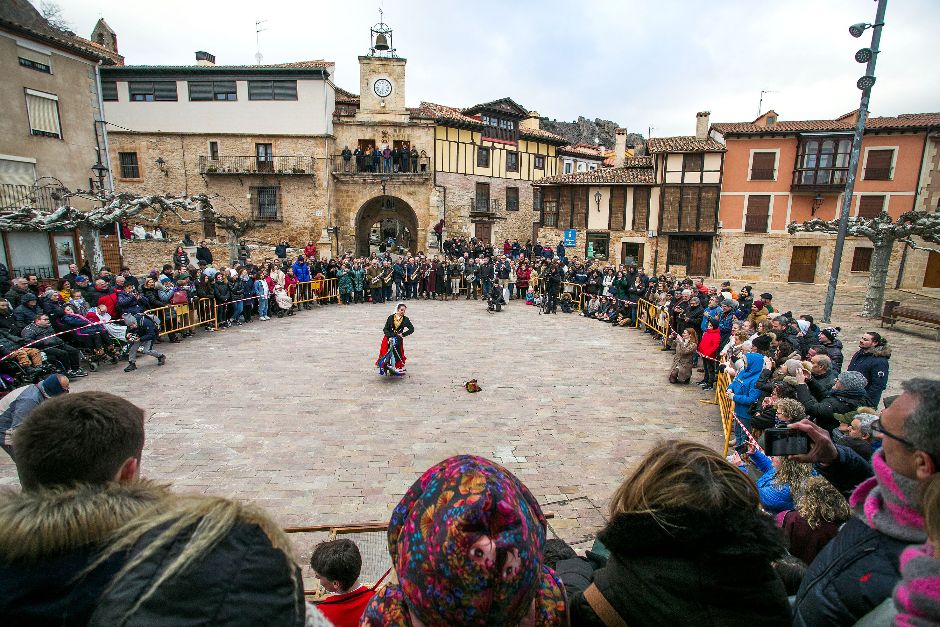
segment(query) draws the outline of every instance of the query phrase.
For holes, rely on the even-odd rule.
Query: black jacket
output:
[[[597,626],[603,625],[583,596],[583,590],[591,580],[628,625],[790,625],[791,616],[784,586],[770,563],[785,553],[783,537],[770,518],[755,510],[751,513],[711,516],[697,512],[679,510],[659,514],[659,522],[647,514],[621,514],[613,520],[597,536],[612,553],[605,566],[591,572],[592,565],[581,558],[559,562],[556,572],[565,584],[569,599],[572,625]]]
[[[876,346],[868,349],[861,349],[853,355],[847,370],[859,372],[864,375],[868,383],[866,390],[868,396],[873,404],[871,406],[876,408],[886,387],[889,373],[889,362],[892,349],[888,346]]]
[[[210,249],[207,247],[200,247],[202,246],[196,248],[196,256],[197,262],[203,263],[207,265],[211,265],[213,261],[213,256]]]
[[[808,415],[821,427],[829,431],[839,425],[833,414],[849,412],[862,406],[869,406],[871,402],[864,391],[830,390],[819,402],[814,398],[806,384],[796,385],[797,398],[804,406]]]
[[[400,334],[403,338],[413,333],[415,329],[407,316],[404,316],[401,326],[398,333],[395,332],[394,325],[394,314],[387,317],[387,319],[383,329],[384,336],[390,338]]]

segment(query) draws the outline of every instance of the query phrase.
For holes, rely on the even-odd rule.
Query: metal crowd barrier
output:
[[[562,294],[567,293],[572,294],[572,302],[575,304],[576,310],[580,312],[582,310],[584,293],[584,286],[580,284],[571,282],[562,282]],[[559,302],[561,299],[561,294],[559,297]]]
[[[724,450],[723,455],[727,455],[733,432],[733,426],[735,418],[734,413],[735,402],[728,398],[726,393],[727,389],[731,382],[731,378],[726,371],[722,371],[717,374],[716,381],[714,385],[715,389],[716,401],[719,407],[720,414],[724,437]]]
[[[154,315],[160,323],[159,336],[163,336],[210,324],[218,328],[215,299],[211,298],[196,299],[194,308],[189,304],[175,305],[171,304],[147,310],[144,313]]]
[[[338,279],[334,278],[330,279],[316,279],[295,284],[293,294],[293,299],[294,305],[301,305],[306,303],[317,302],[322,300],[339,299]]]
[[[667,341],[671,329],[668,315],[662,315],[663,311],[658,305],[642,298],[637,301],[637,309],[636,326],[638,329],[641,324],[661,336],[663,343]]]

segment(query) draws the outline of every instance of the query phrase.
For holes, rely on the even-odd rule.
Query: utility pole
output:
[[[762,106],[763,96],[770,93],[779,93],[774,90],[761,90],[760,94],[759,105],[757,114],[758,118],[763,112]]]
[[[260,32],[267,30],[260,26],[268,20],[259,20],[255,22],[256,30],[256,55],[255,53],[256,64],[260,66],[262,62],[263,57],[260,48]]]
[[[868,27],[872,29],[871,48],[863,48],[856,52],[855,59],[860,63],[867,63],[866,74],[857,81],[857,86],[862,92],[849,160],[847,178],[840,214],[840,219],[823,315],[823,322],[830,322],[835,299],[854,188],[859,161],[860,150],[866,123],[871,90],[875,82],[875,70],[886,9],[887,0],[879,0],[874,24],[854,24],[848,30],[853,37],[860,37]]]

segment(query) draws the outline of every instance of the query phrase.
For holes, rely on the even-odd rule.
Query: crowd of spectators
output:
[[[14,458],[23,490],[0,492],[0,615],[11,621],[65,624],[169,624],[196,617],[227,624],[393,625],[472,624],[529,625],[691,624],[724,625],[738,622],[775,625],[932,624],[940,619],[940,478],[940,381],[916,378],[902,383],[903,394],[881,399],[888,381],[890,347],[878,332],[864,332],[853,355],[845,357],[838,327],[819,328],[811,314],[795,314],[775,308],[773,295],[692,278],[650,277],[639,267],[567,258],[563,250],[504,243],[504,252],[460,239],[446,242],[441,256],[375,254],[369,258],[276,257],[215,269],[200,251],[198,269],[182,259],[143,279],[101,271],[93,284],[76,268],[52,292],[68,291],[65,305],[31,276],[14,278],[0,312],[10,323],[9,341],[33,336],[75,314],[102,325],[120,317],[133,338],[144,336],[154,304],[213,299],[221,327],[268,319],[267,302],[280,289],[291,295],[283,315],[308,302],[300,292],[318,279],[337,279],[337,304],[417,298],[524,298],[552,312],[566,303],[587,318],[652,334],[676,356],[663,383],[686,384],[700,370],[702,391],[726,396],[734,405],[734,447],[727,459],[702,445],[673,439],[654,446],[613,493],[608,522],[583,556],[547,534],[547,523],[535,498],[512,472],[483,458],[459,455],[434,465],[413,484],[391,515],[387,540],[395,576],[375,590],[359,582],[361,557],[353,542],[342,541],[316,546],[310,564],[327,596],[319,605],[306,603],[290,545],[272,520],[257,507],[215,497],[185,496],[139,477],[145,412],[122,399],[102,392],[68,393],[69,378],[80,375],[64,348],[59,355],[39,346],[60,371],[10,393],[0,409],[4,449]],[[765,450],[763,431],[786,427],[806,434],[810,450],[798,455],[772,455]],[[95,353],[100,348],[92,338],[81,349]],[[36,358],[21,347],[15,359]]]

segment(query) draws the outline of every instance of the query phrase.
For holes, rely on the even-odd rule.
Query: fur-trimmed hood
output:
[[[142,480],[137,482],[112,483],[105,486],[84,484],[72,487],[20,492],[9,489],[0,492],[0,561],[36,560],[106,541],[119,528],[147,510],[153,509],[168,501],[170,494],[166,486]]]
[[[597,536],[610,551],[624,561],[640,556],[668,556],[689,557],[695,555],[706,557],[759,557],[773,560],[785,554],[785,541],[771,518],[757,510],[751,513],[741,512],[727,514],[709,513],[683,509],[658,511],[655,516],[648,513],[630,513],[617,515]]]
[[[891,357],[892,349],[885,339],[885,344],[865,349],[860,349],[860,354],[869,355],[875,357],[881,357],[888,359]]]

